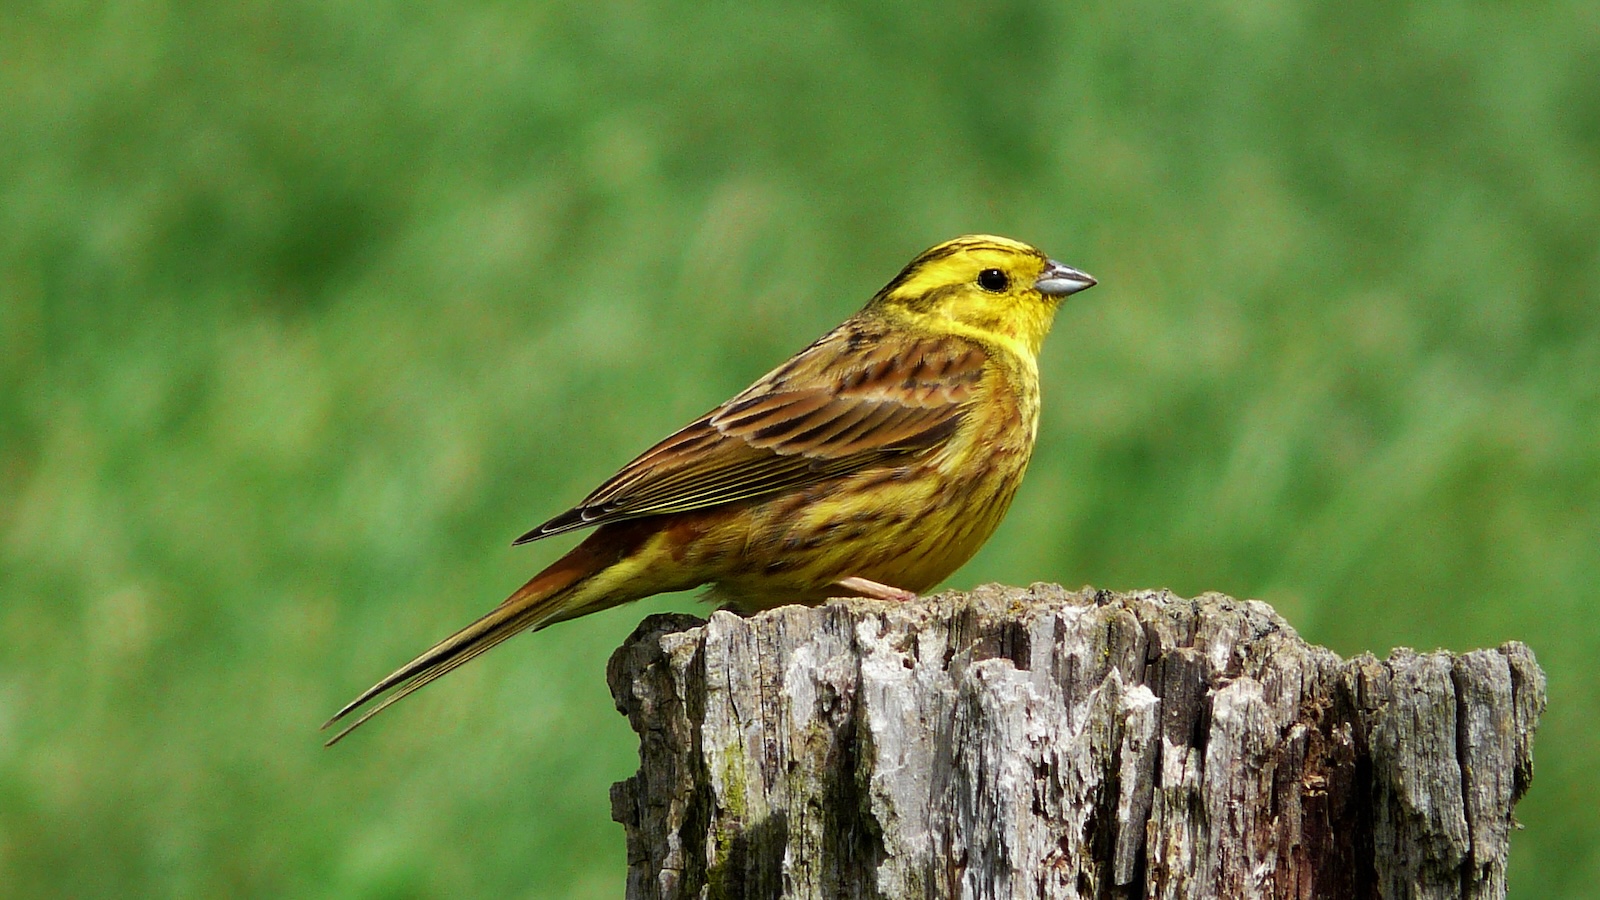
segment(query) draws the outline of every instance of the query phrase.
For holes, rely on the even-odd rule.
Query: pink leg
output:
[[[852,576],[839,580],[836,584],[870,598],[891,601],[903,602],[918,599],[915,593],[869,580],[861,577]]]

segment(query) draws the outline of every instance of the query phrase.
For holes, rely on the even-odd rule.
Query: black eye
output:
[[[977,281],[980,287],[991,292],[1002,292],[1008,287],[1009,281],[1005,273],[998,269],[991,268],[983,270],[978,274]]]

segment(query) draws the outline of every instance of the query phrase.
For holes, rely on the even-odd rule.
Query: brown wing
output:
[[[645,516],[699,509],[799,488],[862,469],[906,461],[941,445],[958,428],[988,358],[980,346],[952,336],[886,342],[881,327],[853,321],[834,331],[721,406],[644,452],[572,509],[519,537],[518,544],[574,529]]]

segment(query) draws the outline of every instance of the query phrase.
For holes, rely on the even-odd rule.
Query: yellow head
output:
[[[1066,296],[1096,284],[1094,277],[1055,261],[1028,244],[993,235],[966,235],[934,246],[918,256],[869,303],[868,312],[905,315],[926,326],[1004,342],[1031,358],[1037,355],[1059,305]]]

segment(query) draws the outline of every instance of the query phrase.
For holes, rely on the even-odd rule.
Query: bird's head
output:
[[[951,330],[1013,344],[1031,356],[1036,355],[1051,325],[1055,311],[1066,296],[1095,285],[1094,277],[1051,259],[1032,245],[993,235],[966,235],[934,246],[918,256],[872,300],[869,309],[907,315],[931,328]]]

